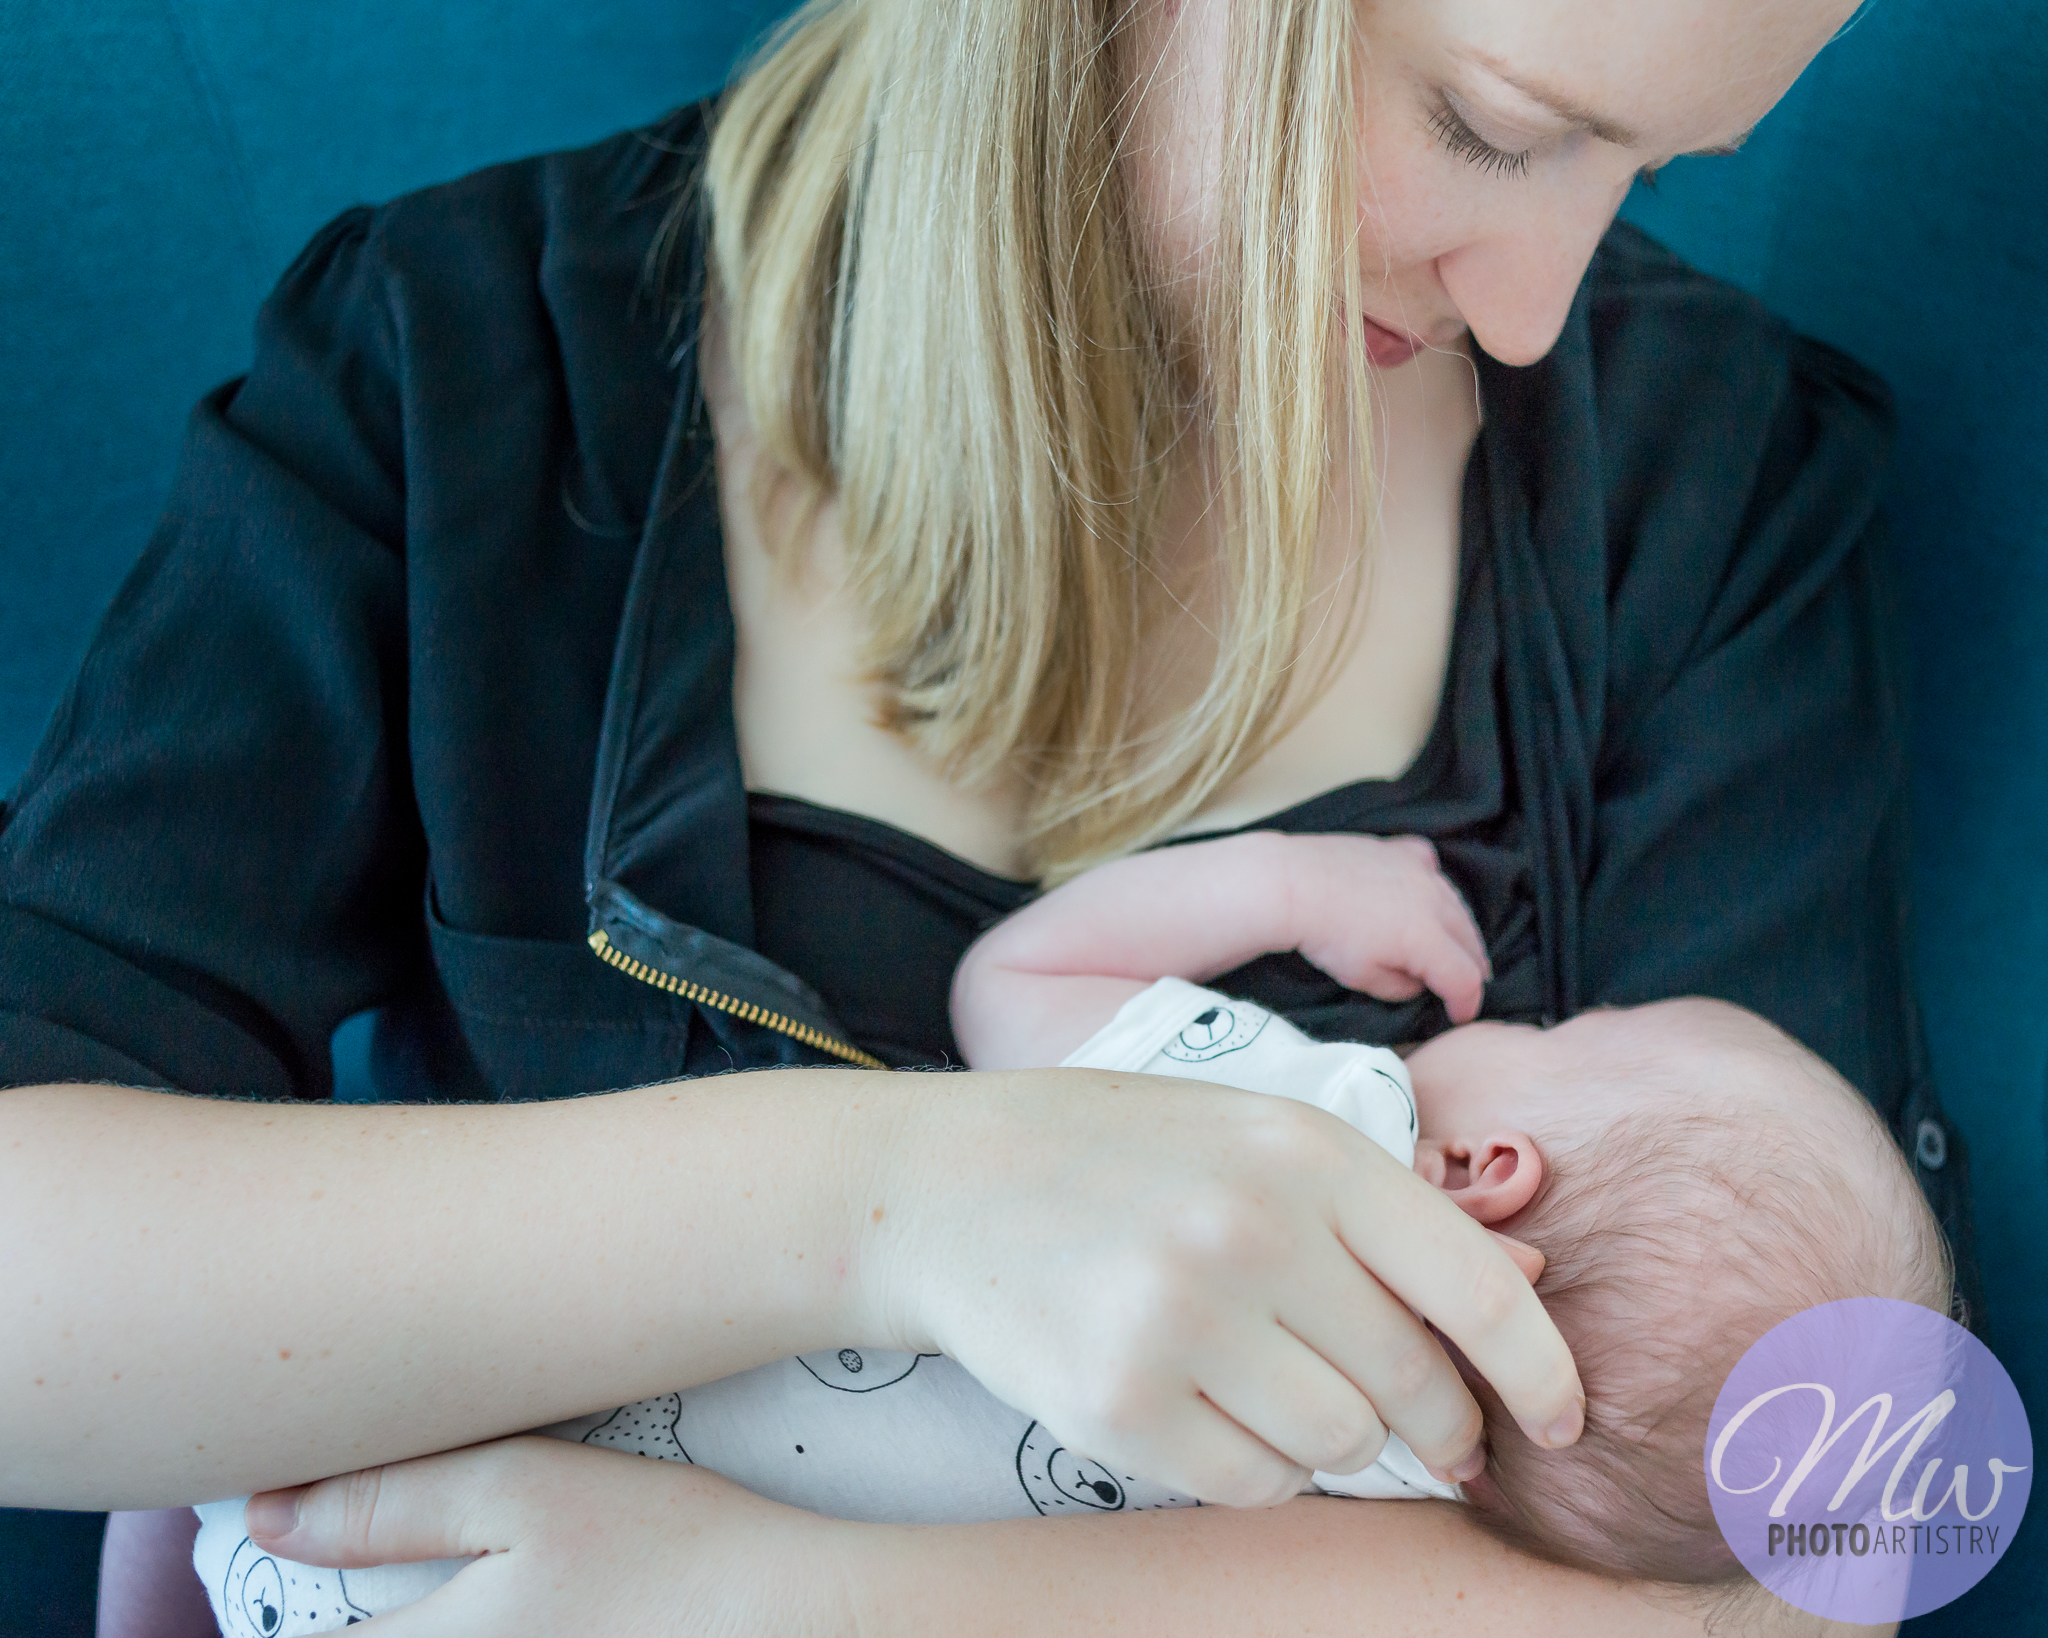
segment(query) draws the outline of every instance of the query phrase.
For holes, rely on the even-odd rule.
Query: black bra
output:
[[[748,794],[751,885],[757,950],[815,988],[853,1039],[891,1064],[957,1068],[962,1063],[950,1026],[947,1004],[953,970],[975,937],[1035,896],[1037,884],[992,875],[925,840],[879,821],[789,797]]]
[[[814,987],[853,1040],[894,1066],[961,1067],[962,1060],[950,1027],[948,1001],[952,973],[974,938],[1036,896],[1037,884],[990,873],[923,839],[879,820],[786,796],[748,793],[750,860],[756,950]],[[1271,828],[1300,832],[1372,830],[1371,814],[1401,798],[1409,776],[1394,781],[1364,780],[1320,794],[1240,829]],[[1282,1006],[1283,996],[1260,996]]]

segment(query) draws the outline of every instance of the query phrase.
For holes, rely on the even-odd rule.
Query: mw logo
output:
[[[1926,1503],[1944,1461],[1934,1456],[1925,1463],[1906,1507],[1894,1510],[1895,1497],[1921,1447],[1957,1405],[1954,1389],[1945,1389],[1884,1438],[1894,1403],[1891,1393],[1874,1393],[1836,1427],[1837,1398],[1833,1390],[1820,1382],[1794,1382],[1762,1392],[1738,1410],[1721,1431],[1711,1451],[1710,1472],[1715,1484],[1730,1495],[1753,1495],[1776,1482],[1784,1464],[1773,1454],[1770,1473],[1757,1484],[1737,1488],[1723,1477],[1723,1461],[1733,1441],[1757,1410],[1787,1394],[1812,1393],[1820,1400],[1820,1417],[1809,1443],[1772,1502],[1768,1517],[1782,1518],[1796,1493],[1831,1449],[1868,1413],[1872,1417],[1857,1455],[1828,1503],[1827,1512],[1840,1510],[1856,1485],[1896,1446],[1905,1441],[1887,1477],[1881,1496],[1882,1517],[1887,1521],[1927,1521],[1937,1516],[1952,1498],[1962,1519],[1975,1523],[1988,1517],[1999,1505],[2005,1475],[2027,1471],[1992,1455],[1985,1466],[1990,1478],[1989,1499],[1980,1511],[1969,1510],[1969,1465],[1954,1463],[1948,1486],[1930,1508]]]

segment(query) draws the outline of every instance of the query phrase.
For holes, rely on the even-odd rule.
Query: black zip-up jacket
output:
[[[687,317],[703,251],[689,218],[672,244],[660,232],[702,157],[703,110],[685,110],[656,131],[498,169],[334,221],[299,258],[262,312],[253,370],[199,405],[164,520],[109,612],[0,828],[0,1085],[87,1079],[276,1098],[326,1097],[335,1024],[381,1006],[373,1067],[385,1097],[551,1097],[735,1067],[860,1057],[814,985],[754,953],[747,813],[730,707],[733,649],[711,449],[695,390]],[[1288,809],[1282,826],[1429,833],[1480,919],[1496,968],[1487,1014],[1533,1020],[1682,993],[1716,994],[1769,1016],[1830,1060],[1875,1103],[1905,1147],[1970,1272],[1963,1148],[1933,1093],[1908,966],[1902,704],[1874,518],[1888,436],[1882,389],[1860,369],[1619,226],[1608,235],[1553,355],[1524,371],[1479,362],[1486,423],[1467,473],[1460,603],[1442,714],[1414,769]],[[1225,980],[1323,1033],[1393,1040],[1443,1026],[1434,1006],[1387,1007],[1276,956]]]

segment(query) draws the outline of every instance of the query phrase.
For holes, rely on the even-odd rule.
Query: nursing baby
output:
[[[1487,1467],[1461,1486],[1437,1481],[1396,1438],[1363,1473],[1314,1475],[1305,1487],[1347,1496],[1438,1498],[1467,1507],[1482,1525],[1537,1555],[1616,1577],[1697,1585],[1738,1584],[1745,1576],[1715,1526],[1701,1467],[1707,1421],[1719,1385],[1750,1342],[1787,1315],[1834,1298],[1881,1294],[1948,1311],[1951,1281],[1942,1237],[1894,1145],[1861,1097],[1813,1055],[1751,1013],[1696,999],[1587,1013],[1552,1028],[1465,1022],[1408,1053],[1311,1041],[1280,1017],[1197,986],[1266,951],[1297,950],[1351,988],[1398,1000],[1433,989],[1456,1020],[1475,1017],[1487,975],[1483,941],[1425,841],[1246,833],[1146,852],[1087,872],[987,932],[957,969],[952,1000],[956,1037],[974,1069],[1071,1064],[1241,1088],[1311,1103],[1351,1123],[1509,1242],[1576,1358],[1587,1395],[1585,1435],[1571,1448],[1546,1452],[1525,1440],[1480,1380],[1471,1383],[1487,1417]],[[795,1358],[545,1431],[626,1452],[704,1464],[773,1499],[837,1517],[910,1523],[1196,1505],[1199,1500],[1094,1460],[989,1393],[950,1359],[850,1349]],[[231,1638],[281,1638],[340,1627],[422,1597],[465,1561],[334,1571],[266,1556],[246,1538],[239,1499],[203,1506],[194,1563]]]

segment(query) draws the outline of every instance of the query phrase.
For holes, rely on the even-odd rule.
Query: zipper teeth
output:
[[[594,953],[609,965],[631,977],[696,1004],[710,1007],[785,1034],[812,1048],[869,1069],[886,1070],[887,1064],[855,1046],[786,1016],[665,973],[618,950],[601,928],[590,935],[588,942]]]

